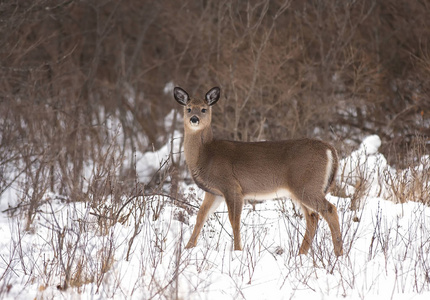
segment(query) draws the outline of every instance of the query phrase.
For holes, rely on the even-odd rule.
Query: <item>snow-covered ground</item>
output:
[[[187,204],[181,206],[173,205],[172,200],[162,195],[125,199],[127,205],[121,210],[115,210],[122,215],[116,223],[97,215],[90,204],[82,202],[67,204],[57,195],[48,194],[44,196],[47,201],[38,211],[30,231],[25,231],[25,218],[21,215],[10,216],[5,212],[0,212],[0,299],[258,299],[430,299],[430,208],[419,202],[394,203],[398,196],[384,178],[404,178],[415,172],[428,172],[428,157],[424,157],[417,169],[398,172],[388,167],[385,159],[378,151],[380,140],[376,135],[365,139],[359,149],[341,161],[338,182],[345,190],[343,198],[328,195],[327,199],[337,206],[341,223],[345,255],[339,258],[334,255],[330,232],[326,223],[321,221],[309,255],[297,255],[305,227],[304,219],[289,200],[263,202],[253,207],[246,206],[242,216],[243,251],[232,251],[231,228],[224,205],[207,221],[195,249],[184,249],[196,220],[197,207],[201,203],[202,193],[195,185],[181,185],[181,191]],[[170,144],[157,152],[136,155],[136,169],[146,175],[145,168],[157,168],[170,152]],[[5,210],[17,201],[12,191],[7,191],[0,197],[0,211]],[[359,186],[362,190],[357,210],[351,210],[351,202]],[[66,290],[63,285],[67,276],[69,285]],[[106,207],[110,207],[110,199],[106,199]]]

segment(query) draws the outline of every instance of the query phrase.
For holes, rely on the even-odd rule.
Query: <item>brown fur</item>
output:
[[[184,147],[187,164],[196,184],[206,192],[205,197],[197,217],[197,222],[186,248],[195,247],[202,227],[208,216],[209,212],[213,212],[219,204],[216,196],[222,196],[226,202],[234,236],[234,250],[242,250],[240,234],[240,219],[245,198],[254,198],[285,191],[296,201],[300,203],[306,219],[306,232],[298,254],[306,254],[311,246],[317,227],[319,218],[318,213],[328,222],[331,232],[336,256],[343,255],[341,234],[336,207],[325,199],[325,195],[332,184],[337,170],[338,159],[336,151],[331,145],[321,141],[309,139],[303,139],[267,142],[239,142],[214,139],[211,126],[211,106],[218,101],[220,94],[219,88],[213,88],[206,95],[204,100],[191,99],[185,91],[179,88],[175,88],[174,97],[184,108]],[[332,159],[329,161],[329,152]]]

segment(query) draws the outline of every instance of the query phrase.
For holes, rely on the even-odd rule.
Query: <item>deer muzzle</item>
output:
[[[190,119],[191,126],[192,125],[197,126],[199,123],[199,118],[196,116],[192,116]]]

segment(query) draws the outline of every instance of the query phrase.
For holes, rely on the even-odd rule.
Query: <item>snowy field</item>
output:
[[[48,201],[38,209],[30,230],[25,230],[25,216],[18,213],[12,214],[8,207],[16,206],[18,190],[12,187],[0,196],[0,299],[273,299],[430,299],[430,207],[415,201],[396,204],[402,194],[412,198],[427,197],[429,188],[429,157],[416,158],[421,162],[416,168],[405,170],[394,170],[387,166],[385,158],[379,153],[380,139],[375,135],[364,140],[360,148],[341,161],[337,180],[343,191],[343,197],[328,195],[327,199],[336,205],[338,209],[344,243],[344,256],[335,258],[328,225],[321,221],[309,255],[297,255],[305,228],[305,221],[290,200],[268,201],[254,206],[246,205],[242,217],[243,251],[232,251],[232,232],[224,204],[205,224],[195,249],[183,249],[195,225],[197,209],[204,194],[194,185],[181,185],[181,193],[186,204],[173,206],[173,200],[164,195],[156,195],[123,199],[123,205],[117,206],[110,198],[105,199],[106,217],[101,217],[102,209],[95,211],[91,198],[86,202],[66,203],[60,195],[46,193],[43,198]],[[170,151],[168,145],[157,152],[136,155],[137,169],[142,177],[146,176],[145,170],[156,169]],[[419,190],[412,174],[419,174],[428,180],[419,182]],[[112,211],[118,218],[109,218]]]

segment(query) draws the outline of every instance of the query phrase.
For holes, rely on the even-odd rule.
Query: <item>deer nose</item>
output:
[[[197,116],[193,116],[190,118],[190,122],[194,125],[197,125],[199,122],[199,118]]]

